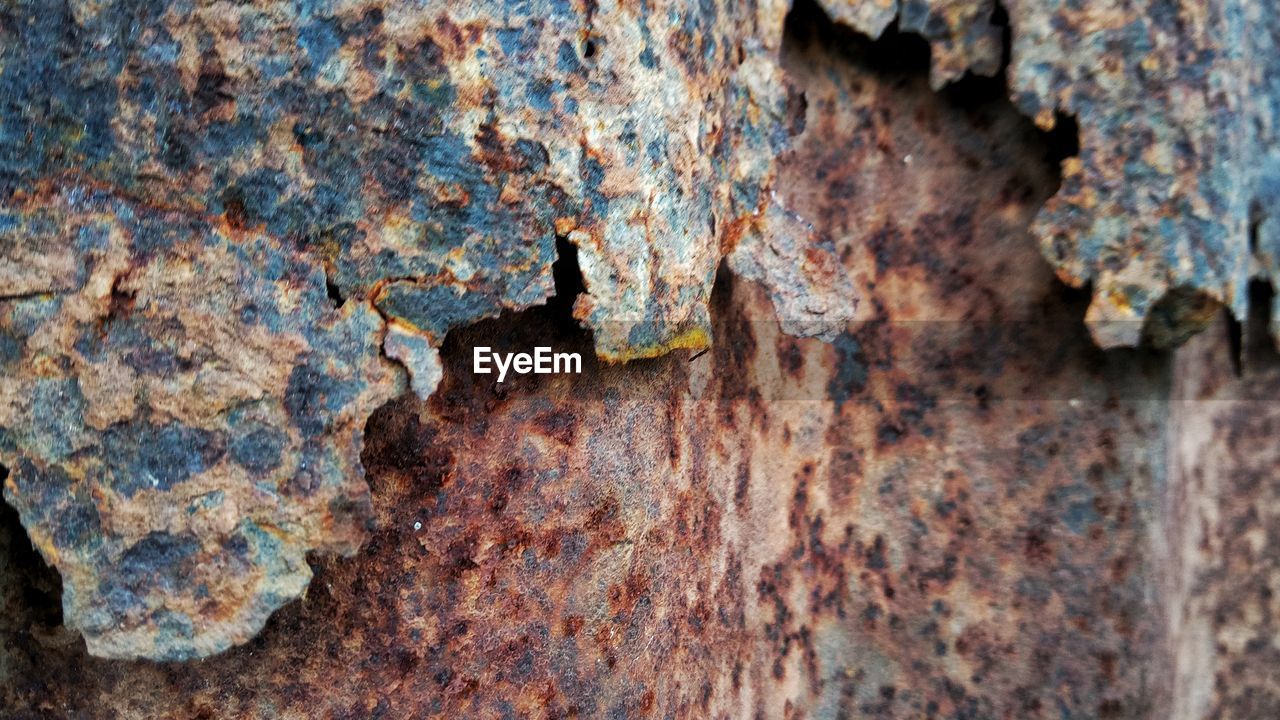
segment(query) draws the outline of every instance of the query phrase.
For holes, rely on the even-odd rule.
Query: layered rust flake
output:
[[[770,287],[722,272],[713,297],[714,349],[615,366],[588,358],[581,376],[522,376],[499,386],[466,372],[474,345],[514,351],[541,337],[566,350],[590,348],[591,338],[568,322],[564,306],[506,315],[449,334],[442,351],[444,381],[427,402],[407,393],[372,416],[363,458],[370,477],[376,530],[355,559],[322,559],[307,598],[279,612],[251,643],[195,665],[164,666],[96,661],[62,636],[39,602],[9,596],[4,647],[19,679],[0,688],[18,708],[47,704],[71,715],[93,703],[127,717],[811,717],[962,718],[1158,717],[1171,690],[1161,667],[1165,627],[1154,573],[1157,491],[1163,484],[1169,362],[1160,355],[1096,350],[1078,320],[1088,300],[1055,284],[1027,229],[1055,182],[1036,129],[1005,103],[968,109],[932,92],[924,75],[879,73],[852,61],[861,39],[798,27],[787,65],[808,98],[804,133],[780,171],[782,195],[826,237],[863,302],[832,343],[792,337],[781,330]],[[16,551],[12,555],[37,595],[51,584]]]
[[[262,233],[234,230],[225,224],[126,202],[82,186],[10,203],[0,243],[44,250],[25,257],[50,269],[27,298],[0,302],[0,453],[11,468],[4,490],[41,554],[62,573],[65,622],[83,633],[91,653],[104,656],[178,659],[218,652],[255,635],[273,610],[301,593],[312,574],[304,556],[313,549],[352,555],[359,546],[370,518],[370,499],[359,458],[365,419],[404,386],[400,372],[379,354],[382,320],[367,302],[332,308],[322,270]],[[75,262],[49,266],[65,255]]]
[[[553,292],[557,236],[575,243],[586,289],[574,312],[593,332],[595,353],[614,362],[709,344],[708,298],[719,261],[731,250],[744,259],[781,245],[814,258],[797,273],[768,272],[761,277],[799,308],[798,332],[847,314],[851,299],[837,294],[806,304],[807,269],[836,270],[829,252],[790,217],[773,195],[774,160],[788,140],[795,110],[776,62],[784,2],[645,2],[621,7],[573,2],[137,2],[10,2],[0,9],[0,218],[0,310],[5,368],[0,403],[0,460],[13,470],[6,489],[41,552],[65,576],[67,621],[84,632],[93,654],[171,658],[208,655],[252,635],[271,611],[306,588],[308,549],[353,552],[362,538],[368,500],[358,456],[365,419],[403,383],[393,365],[407,369],[414,392],[425,399],[441,380],[440,346],[450,329],[545,302]]]
[[[233,225],[256,228],[297,245],[324,264],[344,297],[366,297],[437,347],[449,328],[540,303],[551,294],[556,233],[577,243],[588,289],[578,313],[595,332],[597,352],[613,360],[651,356],[675,347],[704,347],[710,339],[706,305],[723,246],[755,233],[770,204],[774,158],[786,144],[788,95],[776,63],[785,2],[646,2],[620,7],[565,0],[398,3],[320,1],[133,5],[121,2],[12,3],[3,10],[3,93],[17,101],[5,107],[3,176],[9,189],[43,178],[88,177],[123,196],[225,217]]]
[[[923,2],[819,0],[833,17],[876,38],[891,26],[922,35],[933,48],[932,76],[936,87],[969,73],[988,76],[1002,70],[999,38],[1006,22],[1011,41],[1007,71],[1012,101],[1043,129],[1078,127],[1078,154],[1063,161],[1063,186],[1039,213],[1034,234],[1061,279],[1075,286],[1089,286],[1094,297],[1086,315],[1094,340],[1105,347],[1181,343],[1216,317],[1216,307],[1226,304],[1239,320],[1248,316],[1248,284],[1253,277],[1280,280],[1280,230],[1271,215],[1280,185],[1280,151],[1274,119],[1280,116],[1280,19],[1273,4],[1245,0],[1057,3],[1034,0],[930,0]],[[1280,325],[1271,331],[1280,340]]]

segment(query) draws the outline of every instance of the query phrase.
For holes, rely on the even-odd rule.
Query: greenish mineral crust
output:
[[[1096,342],[1105,347],[1137,344],[1145,337],[1182,339],[1206,326],[1214,314],[1205,311],[1207,299],[1226,305],[1241,320],[1248,314],[1247,286],[1252,277],[1280,280],[1280,231],[1269,210],[1280,200],[1280,152],[1275,123],[1280,114],[1280,21],[1272,5],[1245,0],[1106,2],[1070,3],[1012,0],[1005,3],[1012,43],[1008,77],[1011,99],[1044,129],[1052,129],[1063,115],[1075,117],[1079,130],[1079,155],[1063,162],[1063,185],[1040,212],[1034,229],[1045,255],[1068,284],[1091,287],[1094,299],[1085,318]],[[899,3],[821,0],[831,16],[868,35],[879,36],[895,18],[901,30],[920,33],[933,47],[933,85],[960,78],[965,71],[988,76],[999,70],[1000,45],[991,43],[996,6],[991,0],[949,0]],[[1159,328],[1146,328],[1155,311]]]

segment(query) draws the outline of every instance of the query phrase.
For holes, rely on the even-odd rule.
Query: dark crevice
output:
[[[1245,337],[1245,325],[1249,326],[1250,335],[1254,330],[1255,315],[1260,312],[1255,303],[1256,292],[1252,282],[1248,294],[1247,316],[1243,323],[1230,311],[1226,312],[1230,359],[1235,376],[1242,377],[1244,373],[1246,348]],[[1258,236],[1262,219],[1262,209],[1255,199],[1250,203],[1248,211],[1248,240],[1251,256],[1256,258],[1258,245]]]
[[[573,390],[581,382],[591,382],[601,372],[601,365],[595,356],[593,334],[574,319],[572,312],[576,299],[585,289],[577,261],[577,249],[568,240],[560,239],[557,243],[559,257],[552,266],[556,292],[544,304],[520,310],[507,310],[496,316],[453,328],[447,333],[439,349],[443,370],[441,383],[430,400],[432,406],[443,412],[447,408],[472,406],[478,404],[491,407],[518,395],[537,393],[554,400]],[[570,376],[566,383],[558,383],[555,376],[539,375],[509,375],[503,383],[497,383],[495,375],[476,375],[472,367],[474,347],[487,346],[495,353],[531,352],[537,346],[548,346],[556,352],[577,353],[581,359],[581,375]]]
[[[900,32],[896,19],[878,38],[873,39],[848,27],[834,22],[814,0],[796,0],[787,16],[783,38],[784,43],[797,43],[806,45],[817,42],[832,48],[851,63],[878,75],[900,79],[905,82],[916,76],[927,76],[930,65],[930,48],[926,40],[918,34]]]
[[[0,636],[0,645],[6,646],[13,641],[20,643],[33,642],[25,629],[31,626],[55,627],[62,624],[61,605],[61,582],[56,570],[46,563],[30,541],[16,509],[0,498],[0,546],[7,556],[0,560],[0,568],[5,568],[5,573],[0,578],[0,586],[9,583],[21,591],[10,596],[19,601],[16,608],[18,617],[7,628],[21,630],[16,638]],[[10,471],[0,464],[0,487],[6,480]],[[0,665],[4,662],[0,651]]]
[[[223,199],[224,216],[227,223],[233,230],[244,231],[249,228],[249,218],[243,198],[239,191],[231,190],[225,193]]]
[[[1243,331],[1243,324],[1228,310],[1223,310],[1226,317],[1228,347],[1233,373],[1238,378],[1243,375],[1244,352]]]
[[[1248,210],[1248,240],[1250,252],[1252,256],[1257,257],[1259,250],[1259,237],[1262,223],[1266,220],[1266,214],[1261,204],[1256,199],[1251,201]]]
[[[502,398],[519,388],[529,389],[537,381],[526,378],[508,378],[504,384],[495,384],[492,376],[476,375],[472,370],[473,348],[477,346],[491,347],[495,352],[527,352],[538,346],[551,346],[558,352],[576,352],[581,355],[583,375],[590,374],[597,366],[592,333],[573,317],[573,309],[579,295],[587,292],[578,261],[578,248],[565,237],[556,236],[557,257],[551,266],[554,290],[544,304],[517,310],[506,310],[496,315],[450,328],[440,342],[439,353],[442,366],[442,379],[430,401],[437,406],[454,402],[481,386],[485,387],[484,393]],[[374,305],[385,321],[390,319]],[[401,401],[396,399],[383,408]]]
[[[136,303],[136,291],[126,291],[121,286],[125,279],[125,275],[119,275],[114,278],[111,287],[107,315],[104,322],[109,323],[114,320],[123,318],[131,313]]]
[[[787,18],[784,42],[812,43],[816,38],[829,47],[838,49],[839,54],[851,63],[885,79],[903,85],[929,77],[932,50],[927,40],[917,33],[900,31],[897,19],[878,37],[874,39],[832,20],[814,0],[796,0]],[[1008,13],[1001,3],[996,2],[990,20],[991,24],[1001,28],[1003,44],[1000,70],[992,77],[967,72],[959,79],[949,83],[937,93],[951,105],[966,112],[980,113],[998,107],[1006,108],[1022,117],[1027,117],[1015,108],[1010,98],[1008,75],[1012,54],[1012,31]],[[1037,133],[1044,149],[1044,158],[1053,175],[1060,178],[1061,161],[1079,154],[1079,129],[1075,116],[1059,111],[1055,113],[1055,126],[1047,132],[1038,128],[1027,118],[1027,125]]]
[[[505,310],[496,315],[451,327],[440,341],[438,351],[442,366],[442,377],[431,402],[437,402],[436,395],[457,396],[458,388],[484,384],[487,378],[475,378],[471,368],[473,346],[484,345],[502,352],[526,352],[539,345],[553,345],[557,351],[576,351],[581,354],[584,374],[596,364],[592,333],[574,319],[573,310],[578,296],[586,292],[585,284],[578,262],[578,248],[564,236],[556,236],[556,257],[552,264],[553,291],[544,304],[519,310]],[[326,281],[330,297],[338,307],[345,301],[327,271]],[[382,308],[373,303],[373,308],[387,325],[393,321]],[[506,387],[496,386],[496,393],[503,396],[519,383],[508,381]],[[384,348],[383,357],[411,372],[401,361],[387,356]],[[420,282],[414,277],[392,279],[387,282]],[[378,412],[405,400],[403,396],[384,405]]]
[[[1048,159],[1057,167],[1063,161],[1071,157],[1078,157],[1080,152],[1079,135],[1079,129],[1076,117],[1057,110],[1055,114],[1055,125],[1050,131],[1040,131],[1047,147]]]
[[[1000,2],[996,2],[990,20],[991,25],[1000,28],[1002,37],[1002,51],[1000,68],[994,76],[985,76],[967,72],[958,80],[948,84],[940,92],[952,105],[969,110],[975,110],[995,104],[1003,104],[1014,110],[1008,80],[1012,57],[1012,29],[1008,12]],[[1045,150],[1045,160],[1052,167],[1055,174],[1059,174],[1061,162],[1070,157],[1079,156],[1079,129],[1075,116],[1055,110],[1053,127],[1049,130],[1036,129]]]
[[[1237,321],[1229,312],[1229,333],[1233,366],[1238,376],[1264,368],[1280,366],[1280,352],[1271,333],[1273,300],[1275,293],[1274,286],[1264,275],[1251,280],[1248,290],[1247,315],[1243,322]],[[1250,204],[1248,210],[1248,244],[1251,257],[1258,261],[1261,227],[1267,218],[1265,208],[1255,199]]]
[[[333,273],[326,267],[325,276],[326,292],[329,299],[334,308],[340,308],[346,303],[346,298],[342,293],[340,288],[333,278]]]
[[[552,265],[553,277],[555,292],[546,302],[546,310],[552,318],[561,324],[561,330],[577,331],[579,325],[573,318],[573,309],[578,296],[586,292],[585,283],[578,262],[578,247],[563,236],[557,236],[556,243],[557,258]]]
[[[595,41],[594,21],[598,6],[598,0],[587,0],[585,7],[585,15],[582,32],[583,41],[582,52],[583,58],[589,62],[594,62],[598,52],[598,47]]]
[[[1242,373],[1256,372],[1263,369],[1280,367],[1280,352],[1271,333],[1273,299],[1275,294],[1272,284],[1268,280],[1256,279],[1249,284],[1248,314],[1242,330],[1242,343],[1240,364]]]
[[[1007,71],[1011,64],[1012,54],[1012,29],[1008,12],[1003,3],[996,0],[989,21],[992,26],[1000,28],[1002,37],[1002,52],[1000,68],[998,73],[999,77],[1007,77]]]

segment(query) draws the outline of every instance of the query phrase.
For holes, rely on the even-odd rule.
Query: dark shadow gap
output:
[[[1235,377],[1242,377],[1244,372],[1244,338],[1243,325],[1230,310],[1224,309],[1223,312],[1226,318],[1227,339],[1232,369]]]
[[[1241,374],[1250,374],[1272,368],[1280,368],[1280,352],[1271,334],[1272,310],[1275,290],[1268,280],[1256,279],[1249,284],[1248,314],[1242,331],[1243,343],[1238,362]]]
[[[136,291],[127,291],[120,286],[126,275],[119,275],[114,278],[111,286],[107,313],[103,324],[110,324],[113,320],[123,318],[133,311],[136,303]]]
[[[332,275],[326,267],[325,277],[326,291],[327,296],[335,309],[340,308],[345,304],[346,300],[342,293],[340,288],[334,280]]]
[[[803,44],[822,43],[833,49],[852,64],[884,77],[900,77],[905,80],[913,76],[927,75],[930,65],[930,49],[926,40],[917,34],[900,32],[896,19],[877,39],[873,39],[848,27],[834,22],[814,0],[796,0],[786,18],[782,42]]]
[[[1047,145],[1047,158],[1056,167],[1060,167],[1061,162],[1071,157],[1078,157],[1080,152],[1078,121],[1075,116],[1056,111],[1054,128],[1048,131],[1041,131],[1041,135]]]
[[[21,523],[20,516],[16,509],[0,498],[0,548],[5,548],[7,556],[0,560],[0,567],[6,570],[0,578],[0,586],[9,585],[14,590],[21,589],[12,596],[20,605],[6,608],[7,617],[0,621],[0,642],[6,649],[21,650],[21,646],[35,641],[30,634],[30,626],[36,624],[48,627],[56,627],[62,624],[61,580],[56,570],[48,564],[34,547]],[[7,468],[0,464],[0,487],[7,480],[9,473]]]
[[[585,283],[578,262],[578,248],[564,236],[557,236],[556,241],[557,258],[552,266],[554,293],[544,305],[548,313],[566,323],[578,326],[572,316],[574,305],[579,295],[586,292]]]
[[[885,79],[902,84],[929,77],[932,50],[927,40],[919,34],[900,31],[897,19],[876,39],[833,21],[814,0],[796,0],[786,20],[783,43],[806,43],[819,42],[833,48],[847,61]],[[990,23],[1001,28],[1003,45],[1000,71],[989,77],[966,72],[961,78],[946,85],[936,92],[955,108],[974,113],[1004,105],[1018,113],[1009,96],[1008,73],[1011,61],[1012,33],[1008,12],[1001,3],[995,2]],[[1055,126],[1047,131],[1037,128],[1028,117],[1026,122],[1038,135],[1044,150],[1044,160],[1060,183],[1062,160],[1079,155],[1079,129],[1075,116],[1055,111]]]
[[[1270,367],[1280,367],[1280,350],[1271,334],[1272,310],[1275,291],[1271,282],[1261,277],[1255,277],[1250,283],[1248,289],[1247,314],[1243,321],[1237,320],[1231,312],[1227,311],[1228,329],[1232,367],[1238,377]],[[1255,200],[1250,203],[1248,215],[1248,240],[1251,256],[1257,257],[1259,246],[1259,236],[1261,225],[1266,219],[1266,210]]]
[[[1256,257],[1259,249],[1259,236],[1262,223],[1266,220],[1266,213],[1259,201],[1256,199],[1250,202],[1248,213],[1248,238],[1250,253]]]
[[[578,261],[578,248],[565,237],[556,237],[557,258],[552,265],[554,291],[544,304],[517,311],[504,311],[500,315],[451,329],[445,337],[440,349],[444,377],[430,402],[438,408],[454,405],[462,405],[478,396],[488,398],[485,402],[497,402],[513,393],[558,392],[565,387],[544,379],[552,376],[508,376],[502,384],[496,383],[493,376],[475,374],[472,368],[474,347],[485,346],[498,353],[527,353],[539,346],[550,346],[554,352],[578,353],[581,358],[581,376],[588,376],[599,371],[601,364],[595,356],[593,334],[573,317],[573,310],[579,296],[587,291]]]

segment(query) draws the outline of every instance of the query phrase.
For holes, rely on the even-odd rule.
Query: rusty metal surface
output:
[[[366,303],[332,308],[321,271],[264,234],[236,231],[221,223],[121,201],[106,193],[80,187],[15,199],[3,216],[2,245],[35,249],[30,261],[59,264],[17,298],[0,304],[0,455],[12,463],[4,498],[21,513],[36,548],[63,575],[65,624],[82,632],[91,652],[103,656],[177,659],[217,652],[255,635],[272,611],[301,593],[311,575],[304,555],[314,549],[352,555],[360,545],[371,512],[359,456],[365,419],[404,386],[395,366],[379,356],[382,320]]]
[[[6,367],[0,410],[0,458],[11,470],[5,495],[21,514],[42,554],[65,575],[67,624],[83,630],[95,655],[165,659],[207,655],[252,636],[271,611],[307,587],[307,550],[353,551],[363,536],[367,492],[357,458],[367,414],[398,391],[397,363],[420,398],[429,397],[442,376],[438,348],[451,328],[545,302],[553,292],[557,234],[575,244],[585,287],[573,312],[593,333],[595,353],[614,362],[709,344],[708,302],[715,271],[725,253],[774,289],[797,332],[829,333],[852,313],[837,261],[788,216],[773,194],[774,160],[786,144],[795,112],[776,62],[784,3],[662,2],[619,7],[550,1],[521,3],[135,2],[12,2],[0,9],[0,172],[5,225],[0,243],[0,300]],[[777,248],[805,262],[793,270],[768,259]]]
[[[807,100],[805,130],[780,172],[782,195],[833,247],[862,301],[852,322],[830,344],[781,332],[769,288],[723,273],[712,305],[716,346],[700,358],[679,354],[617,367],[589,360],[581,377],[528,376],[498,387],[468,372],[472,345],[517,349],[547,338],[563,349],[590,349],[591,338],[569,322],[563,305],[525,311],[452,332],[443,344],[443,383],[427,402],[406,393],[371,418],[364,451],[376,528],[355,559],[320,559],[307,598],[278,612],[251,643],[200,663],[160,665],[97,660],[60,632],[43,594],[57,591],[33,557],[12,550],[8,578],[31,576],[32,597],[5,595],[3,701],[37,717],[835,717],[968,718],[1158,717],[1172,695],[1157,567],[1170,369],[1164,355],[1096,350],[1078,320],[1087,300],[1056,286],[1027,229],[1055,182],[1039,134],[1002,101],[967,103],[932,92],[923,74],[883,72],[858,63],[857,38],[798,30],[786,63]]]
[[[1263,6],[1009,6],[1013,90],[968,76],[999,71],[1001,19],[987,3],[831,3],[832,17],[878,36],[896,20],[932,45],[933,58],[835,28],[803,7],[790,27],[780,72],[783,3],[129,3],[7,4],[0,8],[4,213],[0,236],[0,444],[13,511],[0,515],[0,711],[17,718],[341,718],[506,717],[1271,718],[1274,714],[1274,412],[1254,401],[1274,396],[1274,357],[1240,375],[1221,325],[1178,354],[1095,348],[1137,339],[1173,344],[1217,317],[1208,293],[1244,314],[1243,280],[1269,262],[1269,224],[1247,206],[1267,196],[1268,91],[1268,33],[1221,54],[1210,33],[1269,27]],[[587,357],[582,376],[523,376],[498,386],[469,372],[473,345],[519,351],[547,341]],[[1043,134],[1058,110],[1078,116],[1081,148],[1059,168]],[[584,293],[556,283],[556,236],[575,247]],[[177,659],[226,651],[198,662],[108,660],[94,655]],[[1055,277],[1092,284],[1092,299],[1054,284]]]
[[[540,303],[550,294],[556,232],[577,242],[588,288],[579,315],[595,330],[597,351],[614,359],[660,354],[665,348],[707,344],[706,303],[726,235],[748,233],[758,214],[768,212],[774,158],[786,141],[786,89],[774,62],[786,5],[782,2],[644,2],[629,7],[551,0],[511,3],[488,0],[394,4],[378,2],[81,2],[9,2],[2,15],[5,157],[0,169],[9,188],[44,178],[90,178],[122,196],[218,216],[305,247],[326,265],[344,297],[366,297],[437,345],[449,328]]]
[[[1250,719],[1280,716],[1280,655],[1275,642],[1280,606],[1276,591],[1280,584],[1280,571],[1275,550],[1279,541],[1280,461],[1275,440],[1280,413],[1280,359],[1270,341],[1263,317],[1255,317],[1243,340],[1243,361],[1233,368],[1225,323],[1218,323],[1179,354],[1170,434],[1175,440],[1171,462],[1172,491],[1167,498],[1170,636],[1177,664],[1174,718]]]
[[[1280,158],[1274,121],[1280,114],[1280,71],[1277,38],[1280,28],[1274,3],[1236,0],[1066,3],[1013,0],[1003,3],[1008,18],[998,17],[992,0],[893,3],[822,0],[832,16],[865,33],[878,37],[895,19],[901,29],[918,32],[932,44],[934,85],[960,78],[965,70],[988,76],[1000,69],[997,20],[1008,23],[1011,41],[1008,75],[1011,99],[1044,130],[1072,117],[1079,128],[1079,155],[1063,162],[1063,186],[1039,214],[1034,233],[1061,279],[1075,286],[1089,285],[1093,298],[1087,317],[1094,339],[1104,346],[1134,346],[1144,339],[1166,345],[1178,344],[1216,317],[1216,304],[1226,304],[1240,321],[1248,315],[1248,285],[1252,277],[1276,278],[1280,239],[1270,215],[1280,183]]]

